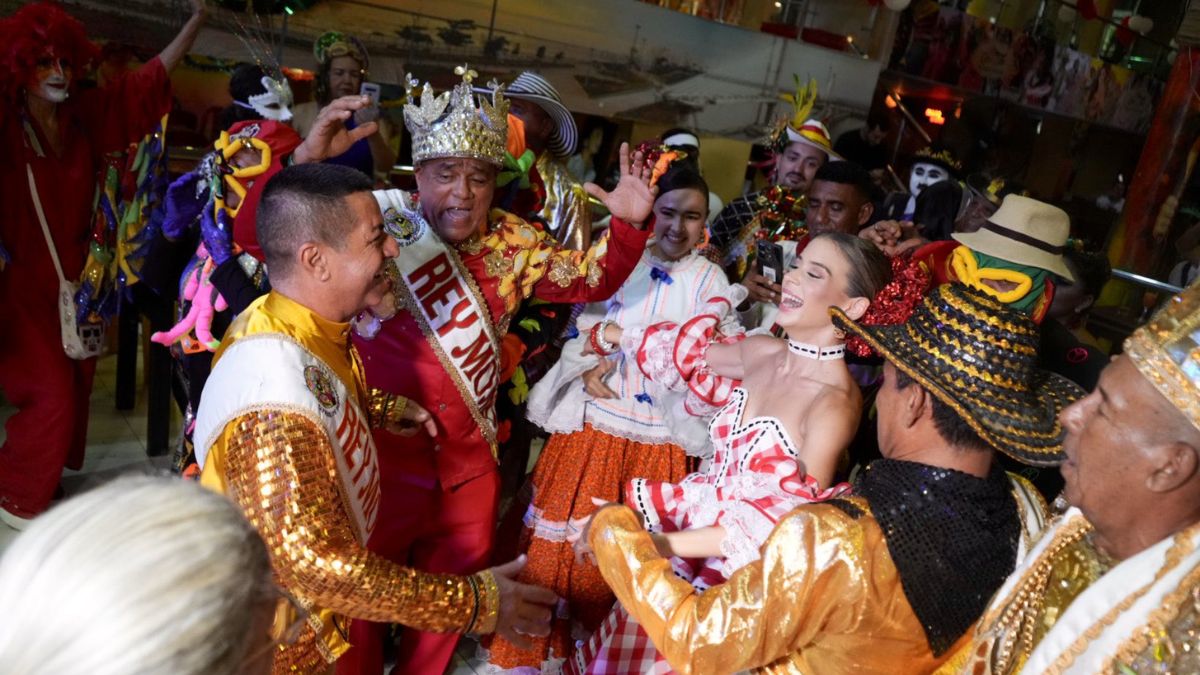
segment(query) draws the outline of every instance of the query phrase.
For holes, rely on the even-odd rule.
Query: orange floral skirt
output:
[[[489,650],[489,663],[503,669],[522,667],[540,669],[546,661],[568,658],[574,653],[576,640],[585,639],[603,622],[616,599],[592,562],[576,562],[573,546],[567,539],[578,532],[597,509],[592,500],[593,496],[607,502],[621,502],[625,485],[636,477],[675,483],[688,475],[688,459],[683,449],[673,444],[648,444],[613,436],[586,425],[582,431],[549,437],[532,475],[532,502],[526,513],[519,546],[529,559],[518,580],[548,588],[562,598],[548,638],[532,638],[533,649],[524,651],[500,637],[493,638]]]

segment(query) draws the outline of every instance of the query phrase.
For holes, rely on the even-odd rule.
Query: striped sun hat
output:
[[[843,160],[841,156],[833,150],[830,133],[826,127],[820,120],[814,118],[806,120],[799,128],[788,125],[786,129],[787,143],[802,143],[816,148],[823,151],[827,154],[829,161]]]
[[[542,76],[532,71],[524,71],[505,88],[503,93],[507,98],[531,101],[540,106],[555,123],[555,130],[550,139],[548,149],[551,154],[561,157],[570,156],[575,150],[578,133],[575,121],[569,110],[564,106],[556,89]],[[475,91],[490,94],[490,90],[478,88]]]
[[[904,324],[865,326],[851,321],[838,307],[829,308],[835,326],[864,339],[873,349],[955,411],[985,442],[1020,462],[1037,466],[1057,466],[1064,458],[1062,447],[1065,431],[1057,418],[1062,409],[1086,393],[1064,377],[1038,368],[1039,329],[1029,317],[957,282],[933,288]]]

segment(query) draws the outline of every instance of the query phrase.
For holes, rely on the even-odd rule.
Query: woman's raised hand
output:
[[[584,187],[588,194],[602,202],[614,217],[632,225],[640,227],[650,215],[658,192],[657,186],[650,186],[652,169],[646,165],[642,152],[634,152],[631,158],[628,143],[622,143],[620,150],[620,179],[613,191],[609,192],[589,181]]]

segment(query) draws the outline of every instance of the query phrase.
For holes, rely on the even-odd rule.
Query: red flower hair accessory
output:
[[[670,148],[662,144],[658,139],[642,141],[636,148],[634,152],[641,152],[646,165],[652,169],[650,185],[654,186],[658,180],[670,167],[672,163],[686,157],[688,153]]]
[[[892,270],[892,280],[881,289],[872,300],[867,311],[858,323],[869,326],[886,325],[897,325],[905,323],[931,286],[931,278],[927,270],[918,262],[907,256],[895,256],[890,259]],[[867,343],[855,334],[846,340],[846,349],[860,357],[868,357],[873,355],[873,351]]]

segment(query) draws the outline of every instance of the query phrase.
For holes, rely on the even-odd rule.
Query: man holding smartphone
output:
[[[767,238],[772,241],[792,239],[805,232],[805,201],[816,171],[830,159],[841,159],[832,149],[829,133],[823,123],[816,119],[809,119],[800,124],[790,123],[781,129],[773,145],[775,156],[773,175],[774,186],[732,200],[711,223],[709,257],[723,266],[731,282],[744,278],[755,251],[755,239]]]
[[[871,181],[869,173],[858,164],[846,161],[830,161],[816,171],[808,191],[805,213],[808,232],[797,239],[774,242],[764,239],[758,241],[755,266],[744,275],[742,283],[750,292],[747,302],[751,303],[743,314],[743,322],[748,328],[773,325],[780,299],[782,279],[812,236],[830,231],[855,234],[871,220],[874,210],[871,194]]]
[[[379,112],[380,85],[366,81],[369,67],[369,56],[363,43],[354,36],[331,30],[314,41],[313,54],[319,66],[315,80],[315,100],[294,107],[293,126],[302,137],[307,137],[320,109],[336,98],[358,94],[369,96],[372,104],[357,111],[345,124],[348,130],[372,121],[378,124],[377,132],[359,141],[343,154],[326,159],[327,163],[340,164],[354,168],[375,179],[385,180],[396,159],[396,153],[392,146],[392,127]]]

